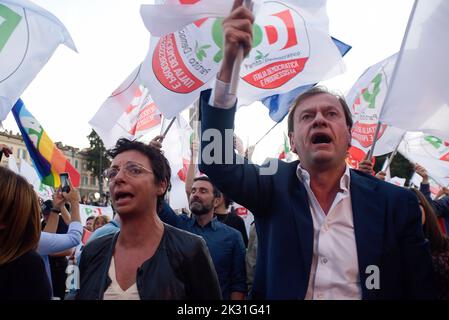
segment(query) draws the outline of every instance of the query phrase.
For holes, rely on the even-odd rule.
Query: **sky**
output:
[[[89,147],[87,136],[92,130],[88,123],[104,101],[124,80],[144,58],[148,50],[150,36],[143,23],[139,12],[141,4],[153,3],[152,1],[120,0],[34,0],[33,2],[49,11],[59,18],[69,31],[78,50],[78,54],[61,45],[53,56],[25,91],[22,98],[29,111],[34,115],[54,142],[61,141],[65,144],[80,148]],[[330,32],[332,36],[352,46],[351,51],[343,58],[347,69],[345,73],[321,83],[330,89],[345,95],[365,69],[399,50],[412,6],[414,0],[328,0],[327,4]],[[268,116],[268,110],[258,102],[250,106],[239,108],[236,118],[236,132],[245,145],[254,144],[275,124]],[[280,153],[283,142],[283,132],[286,132],[286,118],[258,144],[254,154],[254,161],[261,162],[268,156],[276,156]],[[19,132],[11,113],[3,123],[3,128]]]

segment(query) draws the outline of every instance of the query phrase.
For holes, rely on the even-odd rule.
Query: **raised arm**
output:
[[[74,187],[69,179],[70,188],[70,192],[68,193],[63,192],[62,195],[65,200],[70,203],[72,210],[71,216],[72,220],[69,226],[68,234],[53,234],[42,231],[38,246],[38,253],[42,255],[47,255],[60,252],[77,246],[81,242],[82,232],[83,228],[80,221],[79,204],[80,199],[78,190],[74,188]]]
[[[235,0],[231,14],[223,21],[224,41],[225,45],[223,61],[216,80],[216,85],[213,92],[209,91],[203,91],[200,98],[201,120],[201,157],[199,167],[200,171],[208,175],[218,188],[237,202],[243,205],[250,210],[258,214],[268,209],[264,202],[270,196],[271,181],[269,176],[260,175],[261,168],[250,163],[242,157],[235,154],[234,148],[233,137],[236,97],[228,92],[233,67],[239,48],[243,46],[245,55],[249,53],[252,43],[252,26],[254,18],[251,12],[242,6],[242,1]]]

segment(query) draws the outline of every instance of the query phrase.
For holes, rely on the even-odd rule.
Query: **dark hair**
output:
[[[6,168],[0,166],[0,224],[7,226],[0,231],[0,266],[13,261],[28,252],[37,248],[41,233],[39,200],[31,185],[21,176]]]
[[[221,196],[221,192],[220,191],[207,176],[200,176],[195,178],[194,178],[193,182],[200,181],[204,181],[208,182],[212,185],[213,189],[213,194],[215,198],[217,198]]]
[[[334,93],[330,91],[326,88],[321,86],[315,86],[299,95],[295,100],[291,107],[288,117],[288,133],[293,132],[294,128],[294,114],[298,106],[305,100],[310,97],[321,94],[328,94],[333,96],[338,99],[338,100],[342,106],[349,131],[351,130],[353,124],[352,115],[350,110],[343,96]]]
[[[41,213],[44,214],[49,214],[51,211],[53,207],[53,201],[51,200],[48,200],[44,201],[41,207]]]
[[[95,218],[95,216],[90,216],[86,218],[86,222],[90,220],[96,219]]]
[[[160,149],[143,143],[138,141],[132,141],[125,138],[120,138],[117,142],[114,148],[107,151],[107,155],[114,159],[118,155],[124,152],[132,150],[138,151],[144,155],[149,159],[156,183],[159,184],[165,181],[167,184],[167,188],[162,195],[159,195],[157,199],[157,209],[159,210],[170,183],[171,171],[170,166],[168,161]]]
[[[437,217],[431,205],[426,198],[420,191],[415,188],[411,188],[418,198],[419,204],[423,206],[425,215],[425,222],[423,228],[424,235],[428,240],[430,245],[430,249],[433,254],[438,253],[445,252],[449,250],[449,238],[443,234],[441,230],[438,222]]]
[[[233,200],[231,199],[223,193],[222,194],[224,201],[225,208],[228,209],[230,205],[231,206],[233,204]]]

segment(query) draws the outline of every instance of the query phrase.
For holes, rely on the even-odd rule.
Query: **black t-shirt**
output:
[[[218,220],[219,221],[239,231],[242,235],[242,236],[245,246],[246,249],[248,245],[248,238],[247,234],[244,220],[234,212],[231,211],[231,212],[227,214],[223,214],[215,213],[216,216]]]
[[[18,300],[22,299],[31,300],[50,300],[52,295],[49,281],[42,258],[34,251],[30,251],[13,261],[4,265],[0,265],[0,300]]]

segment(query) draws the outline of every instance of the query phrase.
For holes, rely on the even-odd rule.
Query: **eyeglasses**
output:
[[[124,166],[120,167],[112,167],[108,168],[104,171],[103,176],[107,181],[111,181],[115,179],[121,169],[123,169],[124,174],[128,177],[132,178],[136,178],[141,175],[145,173],[153,173],[153,171],[146,168],[140,164],[133,162],[127,162]]]

